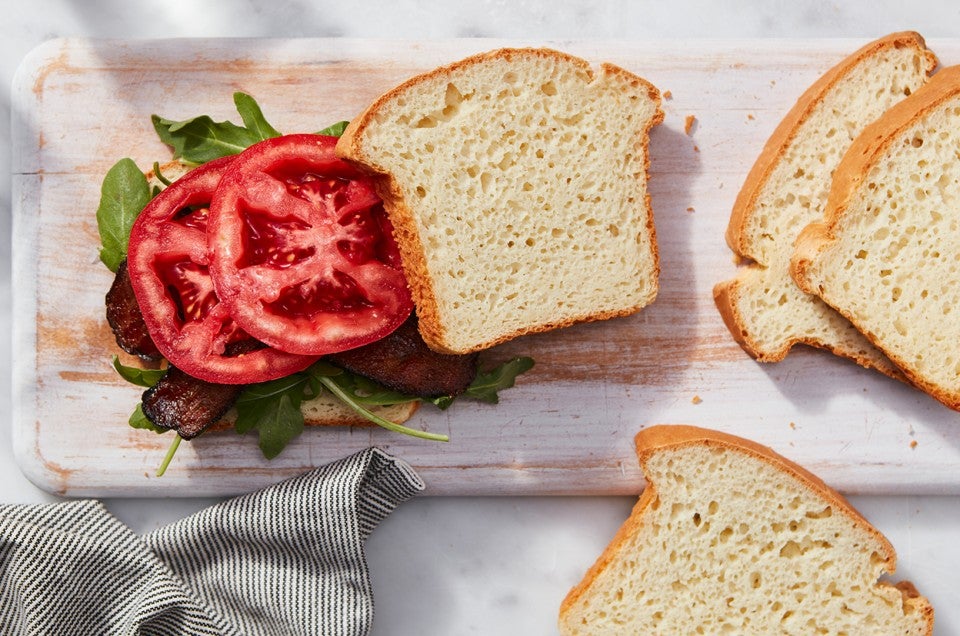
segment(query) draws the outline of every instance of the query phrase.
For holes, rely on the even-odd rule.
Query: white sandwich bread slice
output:
[[[612,64],[602,64],[595,73],[586,61],[549,49],[503,49],[477,55],[413,78],[382,96],[349,125],[336,149],[339,156],[377,175],[379,192],[393,224],[425,341],[434,349],[448,353],[474,352],[526,333],[633,313],[655,300],[659,269],[652,211],[647,187],[649,130],[663,119],[659,91],[650,83]]]
[[[327,392],[300,403],[300,410],[303,415],[305,426],[346,426],[369,427],[376,426],[370,420],[357,413],[338,398]],[[412,401],[393,405],[364,407],[371,413],[396,424],[402,424],[411,418],[418,409],[420,402]],[[212,426],[210,430],[226,430],[235,426],[237,415],[236,409],[230,409],[219,422]]]
[[[795,280],[806,292],[815,293],[849,319],[901,368],[911,382],[949,407],[960,410],[960,304],[960,65],[939,70],[929,83],[889,111],[859,136],[835,172],[824,221],[807,227],[800,235],[792,264]]]
[[[921,36],[912,32],[895,33],[865,45],[824,74],[800,98],[772,134],[749,173],[735,203],[726,236],[728,244],[740,256],[753,262],[739,270],[736,278],[719,283],[714,290],[715,303],[733,336],[750,355],[763,362],[781,361],[795,344],[801,343],[823,348],[894,377],[900,377],[898,368],[847,321],[818,298],[801,291],[790,277],[789,266],[796,238],[807,223],[822,220],[832,174],[855,137],[883,112],[921,87],[937,63]]]
[[[766,447],[725,433],[687,426],[653,426],[637,434],[636,447],[647,485],[631,514],[602,555],[560,605],[559,621],[561,635],[681,634],[794,634],[919,635],[933,633],[933,608],[910,583],[890,584],[877,578],[895,571],[896,556],[892,545],[841,496],[814,475]]]

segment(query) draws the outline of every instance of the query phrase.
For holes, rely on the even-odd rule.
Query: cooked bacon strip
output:
[[[128,353],[136,355],[145,360],[159,360],[161,355],[150,336],[135,296],[125,260],[119,266],[113,283],[105,298],[106,306],[106,317],[119,346]]]
[[[191,439],[197,436],[206,428],[219,421],[234,404],[245,386],[218,384],[203,381],[193,377],[174,367],[170,367],[158,383],[144,392],[142,399],[142,409],[147,418],[157,426],[175,430],[183,439]]]
[[[441,354],[429,349],[420,336],[416,316],[412,315],[407,321],[392,333],[381,340],[350,350],[326,356],[328,361],[351,372],[372,379],[389,389],[410,395],[429,398],[458,395],[466,389],[476,376],[478,354],[456,355]]]

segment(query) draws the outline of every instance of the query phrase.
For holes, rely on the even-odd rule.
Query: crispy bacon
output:
[[[106,317],[118,344],[125,351],[146,360],[159,360],[161,355],[150,336],[135,296],[125,259],[119,266],[113,283],[105,298],[106,306]]]
[[[158,426],[175,430],[183,439],[193,439],[205,429],[220,420],[236,401],[245,386],[210,383],[193,377],[174,367],[170,367],[158,383],[144,392],[142,399],[142,409],[147,418],[153,423]]]
[[[333,364],[349,371],[369,378],[389,389],[410,395],[425,397],[453,396],[462,393],[476,377],[478,354],[456,355],[442,354],[429,349],[419,334],[417,316],[412,315],[405,323],[389,335],[375,342],[351,350],[329,355],[325,358]]]

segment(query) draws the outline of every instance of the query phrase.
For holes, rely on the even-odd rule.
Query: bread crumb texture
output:
[[[757,262],[739,272],[735,282],[726,282],[729,306],[720,309],[728,313],[752,355],[763,361],[779,361],[794,343],[801,342],[824,347],[895,377],[900,373],[861,333],[817,297],[801,292],[790,276],[790,261],[797,236],[808,223],[823,220],[832,174],[855,137],[871,122],[923,85],[933,64],[918,35],[908,46],[895,46],[904,38],[898,34],[864,48],[873,52],[865,56],[859,51],[830,72],[838,77],[827,75],[805,95],[773,136],[745,182],[735,207],[728,236],[736,236],[734,248]]]
[[[862,177],[850,182],[853,186],[831,232],[831,239],[810,266],[806,284],[819,291],[823,298],[846,315],[904,369],[914,382],[955,410],[960,408],[960,318],[954,311],[960,309],[960,150],[960,68],[953,69],[951,94],[884,140],[882,149],[862,167]]]
[[[574,590],[561,611],[561,634],[687,634],[785,634],[908,635],[929,633],[932,628],[932,609],[923,597],[911,598],[893,585],[876,581],[895,557],[888,543],[861,518],[851,515],[842,500],[822,496],[781,465],[760,459],[753,453],[715,444],[692,444],[658,450],[646,461],[645,472],[654,496],[642,500],[619,535],[615,549],[584,588]]]
[[[646,186],[648,130],[663,117],[658,90],[647,82],[617,67],[603,64],[595,74],[585,61],[552,51],[519,49],[487,53],[413,80],[376,105],[359,141],[359,160],[388,175],[401,201],[388,201],[407,269],[425,268],[410,277],[422,325],[436,320],[441,349],[460,351],[475,349],[523,333],[583,320],[627,314],[651,303],[657,292],[658,263],[652,217]]]

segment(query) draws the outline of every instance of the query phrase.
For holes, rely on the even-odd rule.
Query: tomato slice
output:
[[[232,161],[232,157],[212,161],[191,171],[162,191],[142,211],[132,227],[128,249],[127,265],[134,291],[150,335],[162,355],[174,366],[188,374],[206,381],[224,384],[247,384],[281,377],[304,369],[316,360],[316,356],[301,356],[271,348],[251,337],[236,324],[216,295],[208,265],[207,226],[211,199],[222,176]]]
[[[223,176],[212,204],[208,237],[211,253],[211,272],[217,294],[238,324],[250,334],[277,349],[305,355],[321,355],[355,348],[386,336],[405,321],[413,307],[390,224],[370,180],[334,155],[337,138],[308,134],[279,137],[260,142],[241,153]]]

